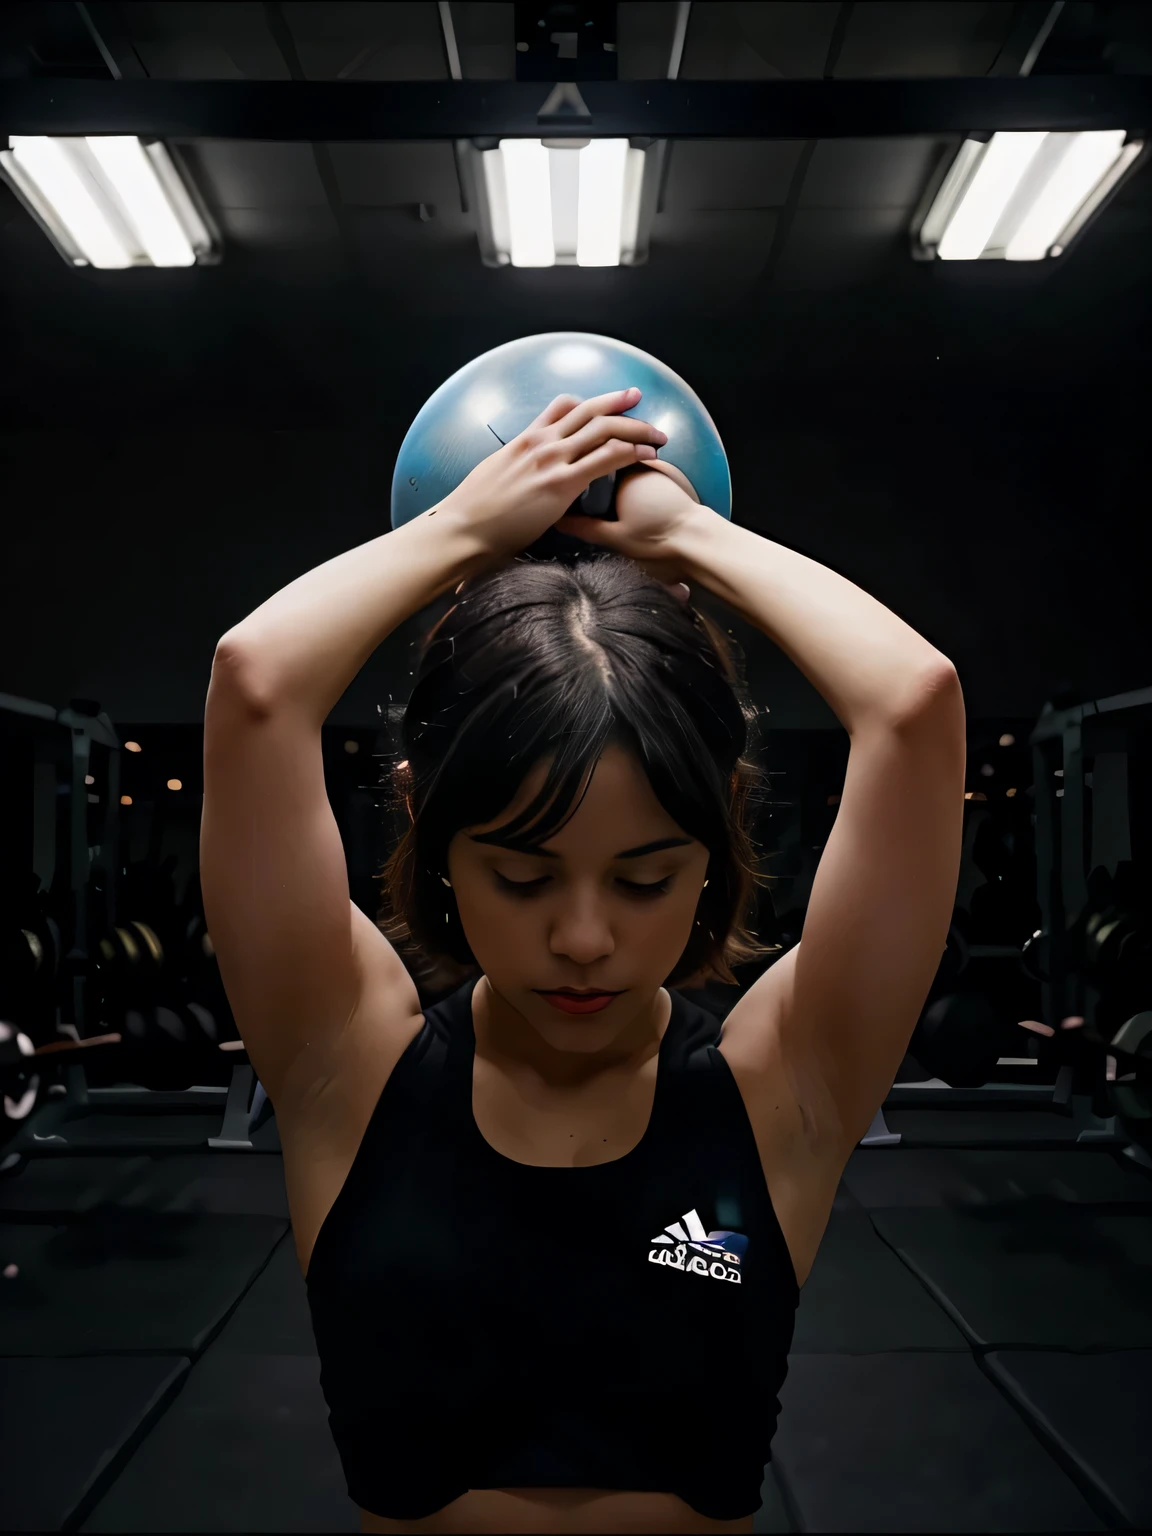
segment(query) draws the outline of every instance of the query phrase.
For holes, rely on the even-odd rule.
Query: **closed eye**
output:
[[[522,896],[529,895],[548,883],[550,877],[544,877],[528,882],[515,882],[495,872],[500,888]],[[667,894],[671,876],[657,883],[647,885],[623,880],[619,882],[629,893],[641,897],[653,897]]]

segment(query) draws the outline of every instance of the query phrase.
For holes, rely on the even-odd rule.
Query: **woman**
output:
[[[699,506],[679,472],[650,464],[663,435],[625,415],[640,395],[630,390],[582,402],[561,396],[520,436],[479,465],[444,504],[289,584],[219,642],[208,699],[201,863],[206,912],[238,1027],[277,1112],[295,1240],[307,1286],[334,1438],[366,1532],[750,1531],[776,1420],[796,1307],[847,1159],[889,1089],[944,949],[960,863],[965,715],[955,668],[928,642],[844,578]],[[827,699],[852,739],[841,807],[813,884],[801,943],[768,968],[719,1025],[673,989],[759,952],[748,936],[747,723],[723,638],[683,600],[682,581],[704,585],[778,643]],[[343,851],[323,785],[321,723],[363,664],[401,621],[464,581],[458,600],[426,642],[403,726],[402,801],[411,824],[387,869],[391,937],[474,971],[451,996],[422,1013],[414,980],[387,936],[350,902]],[[553,525],[606,552],[569,568],[514,559]],[[620,472],[615,523],[563,515],[593,478]],[[607,991],[608,1002],[559,994]]]

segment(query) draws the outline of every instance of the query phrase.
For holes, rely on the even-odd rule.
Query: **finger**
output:
[[[604,535],[604,528],[618,525],[606,524],[605,520],[577,514],[565,514],[554,526],[557,531],[580,539],[592,544],[607,545],[609,541]]]
[[[636,406],[641,398],[640,390],[634,388],[629,390],[621,390],[577,402],[575,406],[571,407],[560,422],[560,436],[568,437],[576,434],[597,416],[617,415]]]
[[[1061,1022],[1061,1029],[1075,1029],[1083,1026],[1085,1022],[1084,1018],[1080,1016],[1071,1016],[1064,1018]]]
[[[656,449],[651,444],[639,443],[612,438],[601,447],[575,460],[570,466],[570,472],[578,477],[579,482],[589,484],[594,480],[655,457]]]
[[[553,425],[564,418],[572,409],[580,404],[579,397],[571,394],[561,394],[553,399],[540,415],[530,423],[526,431]]]
[[[1046,1037],[1052,1037],[1055,1032],[1053,1028],[1038,1021],[1032,1020],[1019,1021],[1018,1027],[1022,1028]]]
[[[648,445],[657,450],[668,442],[666,434],[645,421],[633,418],[600,415],[576,433],[564,438],[562,451],[569,462],[575,462],[608,442],[621,441]]]

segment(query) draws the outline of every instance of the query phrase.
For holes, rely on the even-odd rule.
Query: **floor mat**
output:
[[[252,1356],[211,1351],[194,1366],[179,1397],[135,1453],[126,1469],[80,1529],[87,1532],[359,1532],[360,1512],[348,1497],[340,1463],[327,1424],[327,1409],[320,1390],[318,1360],[302,1356]]]
[[[796,1508],[803,1530],[815,1532],[997,1532],[1096,1531],[1106,1526],[969,1354],[891,1354],[851,1357],[815,1354],[793,1357],[781,1395],[782,1411],[774,1448],[775,1470]]]
[[[3,1474],[0,1478],[0,1531],[57,1531],[83,1514],[113,1482],[136,1446],[175,1396],[190,1364],[186,1359],[156,1356],[64,1359],[6,1359],[0,1367],[0,1421],[3,1425]]]
[[[1152,1351],[1118,1351],[1085,1356],[1031,1351],[992,1353],[985,1358],[984,1367],[1000,1383],[1059,1456],[1099,1493],[1116,1525],[1146,1530],[1152,1528],[1152,1451],[1149,1444],[1149,1384],[1152,1379]]]
[[[907,1267],[876,1232],[866,1212],[848,1211],[833,1212],[808,1280],[801,1291],[792,1348],[794,1353],[873,1353],[891,1350],[968,1350],[968,1342]]]
[[[986,1348],[1027,1345],[1080,1351],[1152,1347],[1152,1216],[1068,1207],[1036,1214],[1010,1205],[967,1210],[891,1209],[871,1212],[874,1226],[976,1346]]]
[[[1107,1150],[1070,1149],[1066,1151],[925,1149],[896,1148],[858,1149],[850,1159],[841,1181],[863,1207],[870,1210],[914,1206],[961,1207],[1029,1202],[1033,1204],[1126,1205],[1152,1207],[1152,1180]]]
[[[5,1281],[5,1305],[0,1312],[0,1356],[55,1356],[129,1350],[197,1355],[258,1275],[288,1227],[273,1217],[158,1213],[114,1206],[100,1207],[64,1226],[0,1224],[0,1249],[5,1265],[15,1263],[19,1273]]]

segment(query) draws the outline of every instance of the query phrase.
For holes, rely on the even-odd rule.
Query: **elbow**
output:
[[[230,632],[218,640],[213,657],[209,693],[209,699],[216,697],[242,702],[249,711],[255,714],[266,713],[268,706],[267,668],[262,666],[250,647]]]
[[[861,725],[868,730],[877,724],[902,733],[907,729],[919,729],[927,724],[958,726],[963,730],[965,715],[963,692],[956,669],[947,658],[940,656],[895,673],[887,683],[882,701],[864,716]]]
[[[925,697],[928,705],[942,700],[949,708],[964,708],[964,695],[958,672],[954,664],[946,657],[941,655],[938,661],[928,670],[925,683]]]
[[[966,729],[966,712],[963,690],[955,665],[942,655],[938,662],[934,662],[918,676],[908,690],[902,717],[911,723],[937,722],[943,727],[958,730],[962,738]]]

